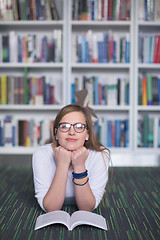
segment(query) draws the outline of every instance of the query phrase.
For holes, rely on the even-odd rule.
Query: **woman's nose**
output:
[[[75,131],[72,125],[69,131],[69,134],[75,134]]]

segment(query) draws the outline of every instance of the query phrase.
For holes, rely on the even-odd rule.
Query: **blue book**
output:
[[[91,20],[95,20],[94,12],[95,2],[96,1],[92,0],[91,3]]]
[[[98,41],[97,45],[98,43],[98,62],[101,63],[103,62],[102,54],[103,50],[103,45],[101,41]]]
[[[98,82],[98,77],[95,76],[94,79],[94,104],[97,105],[99,104],[99,95]]]
[[[120,147],[121,145],[121,120],[115,120],[115,147]]]
[[[99,126],[99,121],[98,121],[96,122],[95,122],[93,126],[95,135],[98,140],[98,136]]]
[[[110,120],[108,120],[107,125],[107,145],[108,147],[112,147],[112,121]]]
[[[145,8],[145,20],[148,21],[149,20],[148,17],[148,12],[147,1],[149,0],[144,0]]]
[[[158,94],[159,100],[158,98],[159,102],[159,106],[160,104],[160,78],[158,78]]]
[[[47,62],[47,57],[48,59],[47,54],[47,46],[48,48],[47,43],[47,36],[44,36],[42,40],[42,62]],[[57,63],[57,60],[56,61]]]
[[[89,63],[89,44],[87,40],[85,43],[85,62],[88,63]]]
[[[46,82],[45,87],[45,92],[46,100],[46,104],[50,104],[50,83],[48,82]]]
[[[108,35],[109,34],[105,33],[102,35],[104,36],[103,45],[103,62],[106,63],[108,62],[108,53],[107,49],[108,43]]]
[[[81,37],[82,44],[81,45],[81,53],[82,59],[82,63],[83,63],[87,62],[85,61],[86,57],[86,50],[85,52],[86,48],[85,45],[86,41],[86,37],[85,34],[82,34]]]
[[[130,42],[127,38],[125,44],[125,62],[128,63],[130,62]]]
[[[22,62],[22,40],[21,36],[18,35],[18,62]]]
[[[16,127],[14,126],[12,126],[12,146],[15,146],[16,144]]]
[[[113,63],[116,63],[117,61],[116,55],[117,53],[117,45],[116,41],[113,41]]]
[[[0,146],[4,146],[4,136],[3,138],[4,134],[4,124],[3,120],[0,120]]]
[[[155,36],[151,36],[150,39],[150,45],[151,43],[150,52],[150,59],[149,63],[153,63],[154,59],[154,52],[155,40]]]
[[[124,131],[125,135],[125,147],[129,147],[129,120],[127,119],[125,121],[125,125],[124,130],[125,132]]]
[[[127,83],[126,86],[126,104],[129,105],[129,83]]]
[[[75,102],[75,84],[73,82],[71,85],[71,103],[74,104]]]
[[[158,147],[160,147],[160,120],[159,118],[158,131]]]

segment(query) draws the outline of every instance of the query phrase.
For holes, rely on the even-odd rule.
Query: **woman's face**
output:
[[[85,140],[87,140],[89,139],[89,135],[87,130],[85,127],[85,130],[83,132],[79,133],[77,133],[74,129],[72,125],[70,129],[68,132],[63,132],[58,128],[57,132],[56,137],[58,141],[60,146],[61,146],[67,150],[72,151],[76,150],[84,145]],[[86,121],[84,116],[82,112],[72,112],[67,114],[61,119],[60,123],[64,123],[63,122],[72,124],[79,123],[86,124]]]

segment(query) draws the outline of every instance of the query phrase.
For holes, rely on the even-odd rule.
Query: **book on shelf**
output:
[[[149,74],[148,74],[144,76],[139,76],[138,79],[138,104],[141,105],[160,105],[160,78],[157,76],[153,76]]]
[[[83,89],[87,89],[89,93],[90,98],[89,100],[89,104],[94,105],[103,105],[114,106],[118,105],[122,106],[129,105],[129,83],[127,79],[125,78],[111,79],[110,77],[103,79],[99,77],[95,76],[90,77],[84,76],[80,77],[76,77],[74,83],[71,84],[71,103],[75,103],[75,93],[78,91]]]
[[[160,146],[160,118],[157,116],[153,116],[155,117],[148,115],[150,114],[144,114],[141,119],[138,119],[138,126],[137,143],[138,147],[157,148],[159,148]]]
[[[116,33],[114,33],[110,30],[106,32],[100,32],[96,33],[91,30],[88,30],[90,31],[80,33],[73,37],[72,38],[73,54],[72,52],[73,59],[80,63],[92,63],[90,62],[97,63],[129,63],[130,61],[130,43],[129,34],[124,32],[123,36]]]
[[[138,39],[139,43],[138,50],[138,54],[139,62],[142,63],[160,63],[160,35],[156,34],[144,33],[140,32],[139,35]]]
[[[60,18],[58,11],[57,6],[56,7],[58,1],[50,0],[37,1],[33,0],[14,0],[10,1],[1,1],[0,8],[0,21],[10,21],[17,20],[15,21],[22,20],[60,20],[61,16]]]
[[[38,120],[32,119],[28,120],[22,119],[15,119],[12,115],[8,115],[3,118],[5,119],[0,119],[0,146],[2,147],[6,147],[11,146],[9,147],[19,146],[32,147],[36,147],[39,145],[43,145],[50,139],[52,139],[52,134],[51,130],[52,130],[53,121],[51,120]]]
[[[1,62],[15,62],[13,63],[22,62],[26,63],[41,62],[62,62],[63,59],[62,54],[62,30],[60,29],[54,29],[54,30],[50,32],[49,31],[47,35],[43,35],[32,33],[24,34],[13,31],[9,31],[8,33],[2,33],[0,36],[0,42],[2,42],[1,46],[0,47],[0,53],[1,57],[0,58]]]
[[[119,147],[123,147],[128,148],[129,146],[129,119],[120,119],[112,120],[105,118],[107,117],[102,117],[98,119],[98,120],[94,125],[94,130],[98,140],[103,143],[104,146],[109,147],[109,148],[114,147],[118,148]]]
[[[45,144],[49,139],[52,139],[52,132],[53,120],[46,120],[26,119],[28,120],[22,119],[17,119],[12,116],[7,116],[3,118],[5,119],[0,118],[0,146],[6,147],[9,144],[14,147],[15,146],[36,147],[36,146]],[[129,147],[129,119],[121,119],[111,120],[104,117],[100,117],[94,125],[94,130],[96,135],[100,142],[102,142],[105,146],[110,147]]]
[[[65,225],[68,229],[70,231],[71,231],[76,227],[82,225],[88,225],[99,228],[104,230],[108,230],[105,218],[101,215],[94,213],[86,211],[82,211],[82,210],[74,212],[71,216],[66,211],[58,210],[56,211],[54,211],[47,213],[41,215],[37,218],[35,226],[35,230],[45,227],[52,224],[61,224]]]
[[[160,19],[160,1],[158,0],[138,0],[138,18],[139,20],[148,21],[159,21]]]
[[[23,105],[21,104],[27,105],[25,104],[34,105],[46,105],[51,104],[55,105],[56,104],[58,105],[62,103],[62,90],[61,86],[62,82],[59,78],[54,78],[50,75],[42,76],[36,77],[38,76],[28,76],[27,68],[24,68],[24,75],[22,76],[13,76],[1,75],[0,78],[0,104],[5,105],[19,104]]]
[[[84,1],[78,0],[73,0],[72,3],[72,20],[91,20],[95,21],[108,20],[130,20],[130,0],[120,0],[116,1],[110,0],[88,0]]]

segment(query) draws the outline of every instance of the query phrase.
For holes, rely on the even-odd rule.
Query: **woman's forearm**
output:
[[[64,202],[66,190],[66,186],[68,173],[68,169],[63,168],[61,167],[57,167],[54,177],[54,178],[48,191],[43,200],[43,205],[46,211],[48,212],[58,210],[62,208]]]
[[[94,209],[96,201],[91,189],[89,185],[89,183],[84,184],[86,185],[80,186],[75,185],[75,197],[77,205],[79,210],[92,211]]]
[[[87,182],[87,183],[81,186],[74,184],[75,194],[75,198],[77,205],[80,211],[81,210],[92,211],[95,206],[96,201],[89,184],[89,182]],[[82,165],[78,167],[75,167],[74,172],[77,173],[81,173],[86,171],[85,165]],[[88,178],[88,176],[87,176],[83,179],[76,179],[73,181],[77,183],[83,181],[84,181],[85,183]]]

